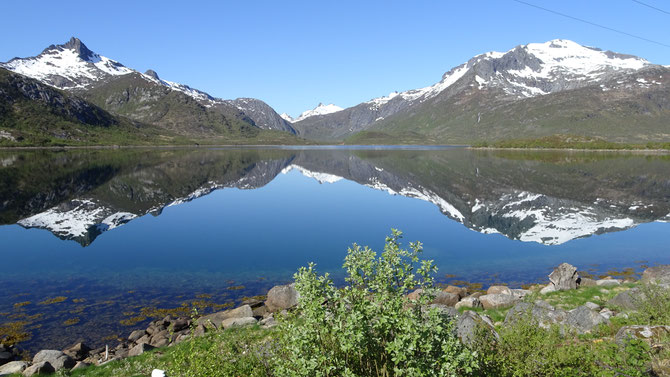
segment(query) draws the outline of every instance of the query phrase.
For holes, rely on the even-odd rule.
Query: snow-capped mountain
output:
[[[343,110],[317,118],[309,118],[295,126],[302,136],[326,139],[338,139],[369,128],[400,113],[411,111],[415,113],[418,106],[433,101],[443,103],[448,100],[455,102],[475,99],[478,92],[487,92],[498,100],[510,103],[540,96],[593,86],[604,85],[612,81],[656,66],[641,58],[585,46],[569,40],[558,39],[542,43],[534,43],[518,46],[506,52],[490,52],[479,55],[445,73],[440,81],[433,85],[423,88],[391,93]],[[640,82],[638,87],[644,87],[645,82]],[[486,109],[486,104],[476,104]],[[440,123],[438,118],[431,123]]]
[[[258,128],[280,130],[295,133],[289,124],[285,121],[269,106],[262,101],[256,99],[246,98],[227,100],[216,98],[203,91],[175,82],[162,79],[153,69],[143,73],[125,66],[119,62],[93,52],[78,38],[72,37],[67,43],[60,45],[51,45],[36,56],[25,58],[15,58],[6,63],[0,63],[0,67],[38,80],[48,85],[73,92],[84,97],[93,90],[106,92],[107,85],[125,78],[124,86],[132,84],[132,88],[123,88],[122,92],[127,91],[126,98],[138,88],[146,85],[128,78],[137,78],[158,87],[181,93],[193,99],[206,108],[218,108],[228,111],[232,108],[242,112]],[[137,100],[146,113],[150,111],[147,102],[157,99],[157,90],[150,93],[141,93]],[[117,98],[108,97],[99,105],[109,111],[115,112],[112,102],[118,102]],[[140,121],[147,121],[146,117],[134,117],[130,114],[121,114]],[[164,111],[164,105],[160,111]]]
[[[291,123],[299,122],[308,118],[316,116],[320,116],[335,113],[344,109],[333,104],[324,105],[323,103],[320,103],[313,109],[302,112],[298,117],[294,119],[284,113],[283,115],[289,118]]]

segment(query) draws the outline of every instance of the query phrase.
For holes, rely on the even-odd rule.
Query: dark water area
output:
[[[329,148],[223,149],[146,149],[43,151],[0,151],[0,337],[19,337],[21,346],[33,351],[43,348],[62,348],[81,339],[92,345],[111,344],[153,319],[170,314],[188,314],[195,308],[202,314],[238,304],[245,298],[264,294],[275,284],[290,282],[296,269],[315,261],[320,272],[330,272],[338,283],[343,279],[341,267],[347,248],[354,242],[380,250],[392,227],[404,231],[404,242],[419,240],[424,244],[423,258],[434,259],[439,269],[437,280],[442,283],[465,281],[487,285],[503,282],[513,286],[544,281],[553,267],[565,261],[593,275],[610,274],[629,266],[639,272],[647,265],[670,263],[670,158],[666,155],[589,152],[482,151],[459,148]]]

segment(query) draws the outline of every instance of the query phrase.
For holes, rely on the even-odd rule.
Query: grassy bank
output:
[[[547,137],[528,139],[513,139],[490,142],[485,141],[474,143],[471,147],[478,148],[497,148],[520,149],[569,149],[592,150],[670,150],[670,142],[664,142],[633,143],[613,142],[601,139],[588,137],[568,135],[555,135]]]

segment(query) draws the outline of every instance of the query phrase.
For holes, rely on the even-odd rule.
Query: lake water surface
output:
[[[439,269],[437,280],[444,283],[462,280],[486,286],[500,281],[514,285],[544,281],[551,269],[562,262],[569,262],[585,272],[597,275],[632,266],[638,272],[646,265],[670,263],[670,156],[619,153],[486,151],[457,148],[372,149],[368,148],[281,148],[269,149],[148,149],[41,151],[0,151],[0,330],[29,336],[22,344],[29,349],[64,347],[78,339],[96,345],[121,337],[178,307],[181,314],[197,306],[202,313],[238,303],[245,297],[262,295],[274,284],[289,282],[297,268],[313,261],[321,272],[330,272],[341,282],[341,266],[348,246],[355,242],[380,251],[391,228],[403,230],[406,242],[418,240],[424,244],[424,258],[434,259]]]

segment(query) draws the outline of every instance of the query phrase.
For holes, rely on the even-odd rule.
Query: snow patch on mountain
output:
[[[287,174],[294,169],[300,172],[303,176],[315,179],[321,184],[326,183],[334,183],[339,181],[343,179],[342,177],[326,173],[316,172],[307,169],[303,167],[298,165],[293,164],[288,166],[281,171],[281,174]]]
[[[286,113],[282,113],[281,115],[280,113],[280,117],[285,120],[289,122],[294,122],[294,120],[291,116]]]
[[[324,105],[323,103],[319,103],[319,105],[312,110],[308,110],[300,114],[298,117],[290,122],[298,122],[310,117],[324,115],[334,113],[344,109],[333,104]]]
[[[84,88],[93,83],[110,75],[115,76],[128,74],[134,71],[113,60],[94,53],[85,60],[73,49],[64,48],[55,46],[46,50],[38,56],[24,59],[13,59],[6,63],[0,63],[1,67],[26,76],[39,80],[49,85],[63,89]]]

